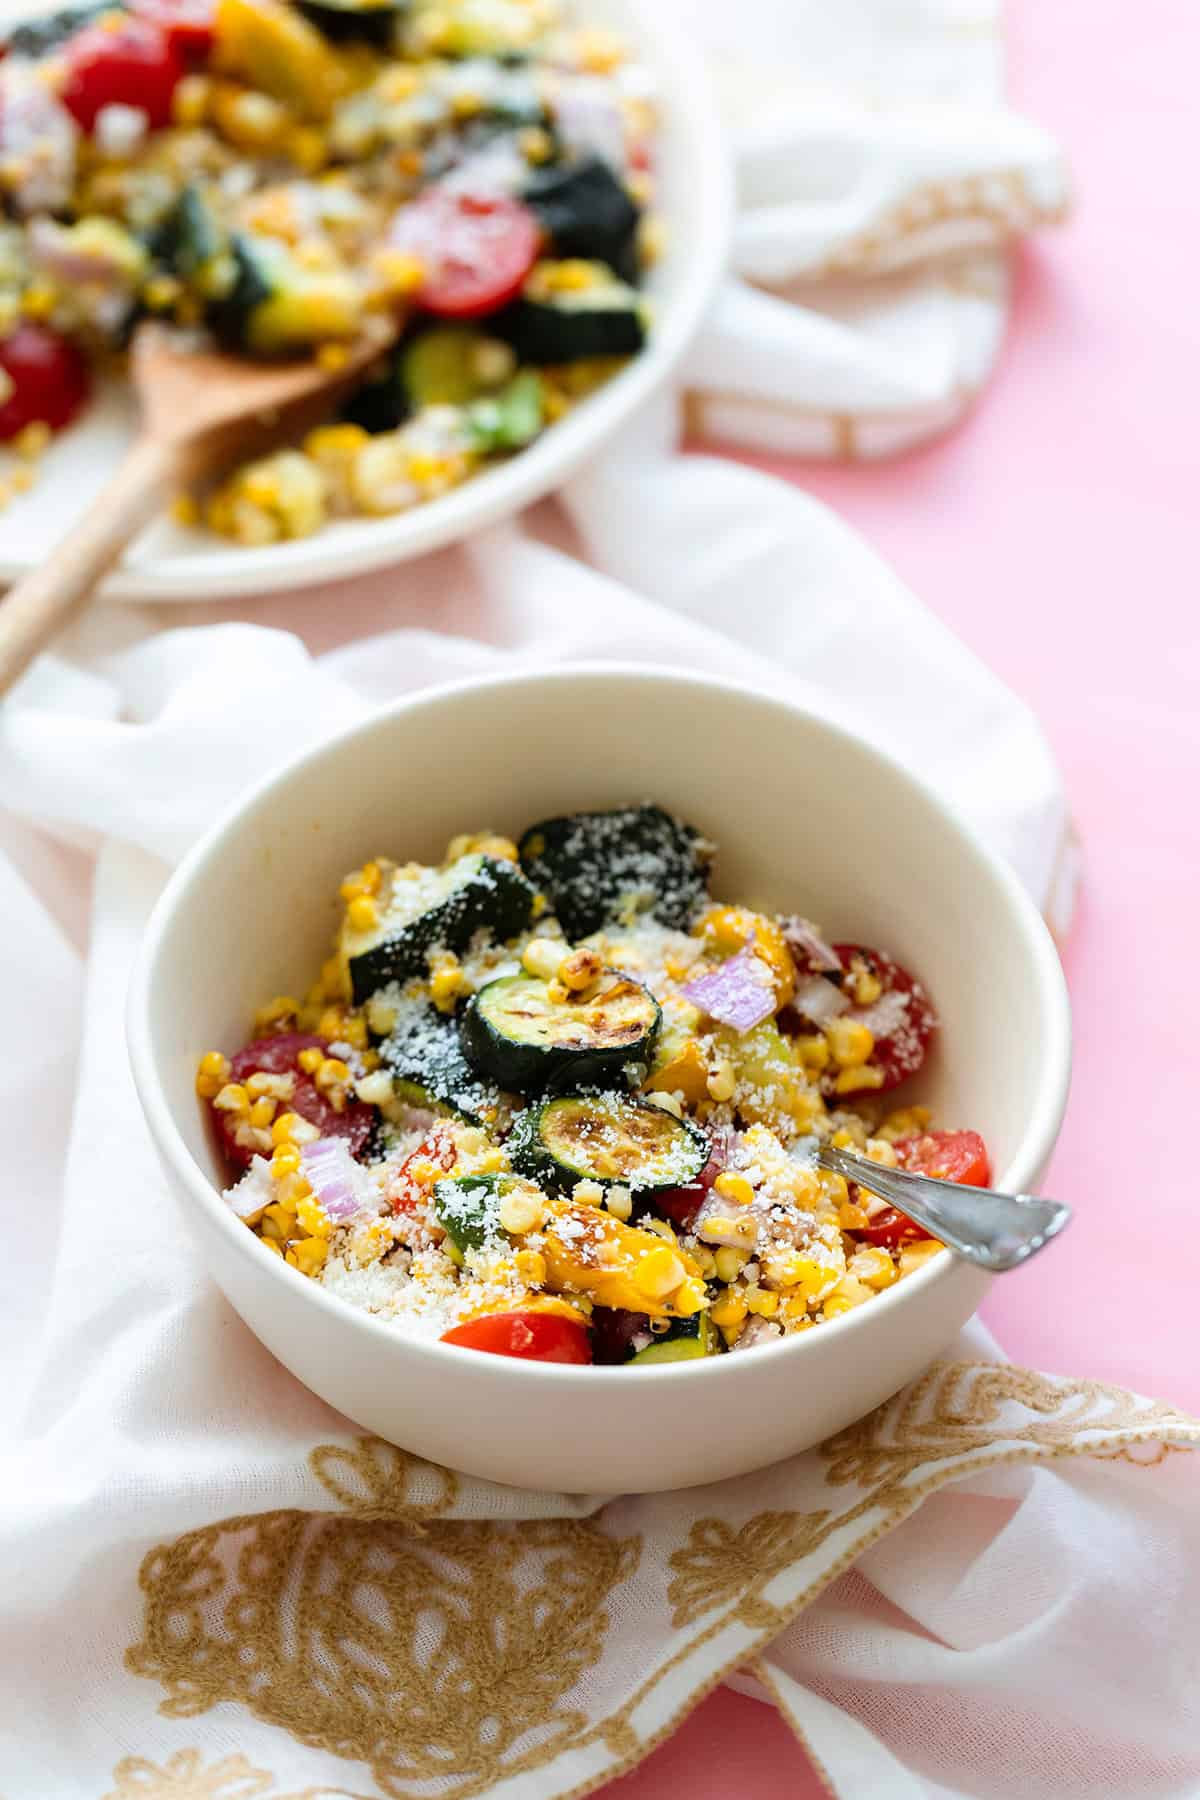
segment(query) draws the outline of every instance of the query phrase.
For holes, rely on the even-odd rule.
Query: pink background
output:
[[[916,592],[1036,708],[1061,762],[1084,843],[1086,884],[1066,961],[1075,1007],[1076,1060],[1072,1099],[1047,1189],[1078,1207],[1078,1220],[1055,1254],[999,1282],[983,1316],[1013,1358],[1052,1371],[1112,1379],[1200,1411],[1194,1230],[1200,1180],[1178,1162],[1198,1114],[1195,1045],[1200,1016],[1200,950],[1196,898],[1200,875],[1200,647],[1194,522],[1200,510],[1193,397],[1199,395],[1197,300],[1186,270],[1195,225],[1195,59],[1200,50],[1200,12],[1173,0],[1009,0],[1010,95],[1066,144],[1080,194],[1072,223],[1022,253],[1010,337],[998,374],[972,416],[946,440],[883,467],[770,466],[826,500],[869,539]],[[652,1800],[687,1783],[689,1800],[818,1800],[827,1790],[798,1772],[795,1740],[769,1709],[724,1690],[711,1698],[635,1773],[603,1790],[607,1800]]]

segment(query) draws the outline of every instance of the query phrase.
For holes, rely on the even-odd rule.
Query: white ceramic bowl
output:
[[[661,113],[658,153],[659,208],[666,227],[666,252],[647,285],[655,305],[655,322],[647,346],[621,373],[524,451],[438,499],[392,518],[343,520],[308,538],[257,548],[238,546],[162,518],[139,539],[104,588],[105,596],[134,600],[202,600],[294,588],[391,564],[456,540],[524,507],[556,487],[608,441],[671,373],[696,330],[724,267],[732,211],[730,174],[706,74],[689,38],[642,0],[574,0],[578,17],[617,29],[636,48],[658,83]],[[13,580],[43,562],[70,522],[89,504],[131,438],[135,413],[131,396],[122,384],[101,394],[78,425],[62,435],[45,458],[38,485],[0,518],[0,582]]]
[[[453,684],[397,704],[296,761],[252,794],[191,853],[169,883],[148,926],[130,994],[129,1039],[137,1088],[165,1167],[216,1280],[246,1322],[289,1369],[335,1407],[382,1436],[438,1462],[514,1485],[594,1492],[667,1488],[729,1477],[810,1445],[882,1401],[926,1365],[977,1307],[989,1278],[947,1255],[858,1310],[802,1336],[714,1361],[637,1370],[540,1365],[407,1339],[300,1276],[265,1249],[220,1200],[221,1175],[193,1087],[197,1057],[209,1047],[237,1048],[256,1003],[304,985],[328,950],[342,874],[376,852],[436,861],[452,833],[489,826],[514,835],[542,815],[654,797],[718,842],[715,893],[816,918],[833,936],[884,946],[928,982],[943,1021],[937,1049],[913,1088],[945,1124],[978,1128],[992,1148],[997,1184],[1026,1191],[1035,1185],[1056,1139],[1069,1078],[1069,1015],[1059,960],[1040,917],[1012,873],[900,766],[802,708],[706,677],[612,665]]]

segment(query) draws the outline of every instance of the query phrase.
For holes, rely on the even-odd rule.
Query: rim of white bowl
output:
[[[707,195],[694,229],[681,249],[679,290],[663,303],[645,349],[603,387],[508,462],[488,470],[449,493],[391,519],[350,522],[356,533],[351,539],[335,524],[314,536],[260,548],[242,546],[122,563],[103,584],[104,599],[197,602],[310,586],[387,567],[458,541],[541,499],[578,471],[672,375],[713,299],[727,260],[733,221],[732,166],[709,74],[694,43],[647,8],[629,0],[630,11],[637,11],[647,61],[658,70],[670,69],[669,110],[681,120],[695,186]],[[0,583],[18,580],[32,565],[29,557],[0,556]]]
[[[383,727],[396,716],[440,705],[447,698],[532,683],[566,684],[597,678],[691,687],[700,692],[723,691],[813,723],[885,767],[931,806],[1003,892],[1037,972],[1039,992],[1045,997],[1046,1032],[1040,1047],[1046,1067],[1033,1110],[1015,1153],[999,1178],[1012,1191],[1025,1190],[1054,1147],[1067,1102],[1071,1065],[1070,1009],[1061,961],[1047,926],[1015,872],[937,792],[887,751],[802,703],[740,681],[656,664],[600,661],[540,670],[519,670],[464,678],[432,686],[373,711],[364,719],[302,751],[247,792],[188,852],[167,882],[150,915],[130,980],[126,1011],[127,1042],[135,1085],[150,1129],[160,1151],[197,1204],[218,1222],[218,1228],[277,1280],[301,1282],[310,1302],[380,1343],[434,1358],[477,1358],[484,1353],[462,1346],[407,1336],[292,1269],[265,1248],[223,1202],[220,1191],[193,1159],[165,1097],[151,1051],[149,1010],[155,964],[164,932],[178,899],[245,814],[301,777],[313,764]],[[949,1251],[862,1306],[820,1325],[821,1333],[862,1331],[885,1310],[914,1304],[936,1284],[953,1276],[958,1260]],[[625,1366],[560,1364],[503,1357],[515,1381],[577,1380],[585,1369],[588,1382],[629,1381]],[[716,1357],[638,1369],[637,1381],[735,1381],[743,1357]],[[755,1347],[755,1357],[802,1356],[812,1341],[811,1333],[799,1333]]]

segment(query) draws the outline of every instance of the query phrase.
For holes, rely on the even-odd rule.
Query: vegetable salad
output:
[[[640,1365],[721,1355],[808,1330],[874,1298],[943,1248],[901,1212],[814,1162],[821,1141],[857,1148],[873,1161],[985,1186],[989,1157],[975,1132],[934,1130],[928,1110],[895,1093],[920,1070],[937,1025],[930,998],[915,977],[877,947],[825,940],[814,924],[710,897],[714,848],[697,830],[650,804],[540,820],[516,843],[489,833],[453,839],[439,867],[371,860],[342,883],[343,917],[335,949],[304,1000],[280,995],[260,1009],[250,1042],[231,1057],[209,1051],[196,1080],[236,1179],[225,1200],[274,1256],[405,1333],[536,1360]]]
[[[339,416],[294,446],[245,465],[203,499],[181,495],[177,514],[249,545],[307,535],[337,516],[394,514],[447,491],[495,459],[520,450],[643,347],[648,314],[638,285],[656,250],[653,198],[654,114],[650,76],[610,34],[568,23],[557,0],[105,0],[11,28],[0,51],[0,441],[34,453],[86,408],[95,369],[119,363],[138,322],[157,317],[254,359],[313,355],[336,369],[369,313],[394,312],[405,322],[401,343],[365,376]]]

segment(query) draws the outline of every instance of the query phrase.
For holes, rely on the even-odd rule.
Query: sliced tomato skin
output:
[[[0,366],[13,382],[13,391],[0,406],[0,442],[12,439],[29,423],[43,422],[56,431],[71,423],[85,405],[90,393],[90,377],[85,359],[70,341],[48,327],[33,323],[22,323],[0,343]]]
[[[98,114],[108,105],[121,104],[144,111],[151,128],[158,129],[170,124],[173,93],[186,71],[183,59],[159,24],[129,14],[111,31],[101,22],[85,27],[67,42],[63,50],[65,71],[59,99],[86,133],[93,131]]]
[[[982,1137],[973,1130],[958,1131],[933,1131],[897,1141],[894,1147],[901,1164],[906,1169],[965,1185],[987,1187],[991,1178],[990,1159]]]
[[[527,1360],[573,1364],[589,1364],[594,1360],[586,1327],[554,1314],[515,1311],[485,1315],[453,1328],[444,1334],[441,1341],[489,1353]]]
[[[413,256],[425,268],[425,277],[415,296],[417,306],[436,316],[464,320],[482,317],[498,311],[518,295],[541,250],[542,232],[534,212],[518,200],[500,194],[472,194],[433,187],[400,210],[391,226],[391,246]]]
[[[291,1100],[277,1109],[281,1113],[290,1109],[310,1121],[324,1137],[344,1138],[353,1156],[360,1157],[374,1130],[376,1108],[357,1101],[349,1101],[339,1113],[298,1064],[300,1050],[316,1047],[328,1053],[328,1042],[321,1037],[296,1033],[282,1033],[249,1043],[231,1059],[229,1080],[241,1084],[253,1073],[291,1073],[296,1077]],[[258,1152],[235,1141],[235,1122],[229,1113],[213,1107],[213,1116],[223,1149],[232,1165],[246,1169]]]
[[[187,62],[194,65],[207,59],[212,50],[215,33],[215,0],[130,0],[129,10],[161,30],[174,50]]]
[[[974,1131],[936,1131],[897,1141],[894,1145],[901,1166],[907,1169],[970,1186],[986,1186],[990,1180],[990,1160],[983,1139]],[[858,1234],[873,1244],[894,1249],[904,1244],[929,1238],[931,1234],[897,1208],[889,1207],[874,1215],[866,1226],[859,1229]]]
[[[869,1062],[883,1071],[882,1085],[863,1092],[878,1093],[890,1091],[919,1070],[923,1064],[937,1025],[936,1013],[921,985],[904,967],[882,952],[867,946],[850,943],[835,943],[831,947],[839,958],[843,971],[848,972],[856,955],[863,959],[881,981],[883,993],[873,1006],[854,1006],[841,1017],[871,1025],[871,1016],[875,1008],[885,1006],[889,993],[906,997],[906,1022],[901,1029],[875,1034],[874,1047]]]

